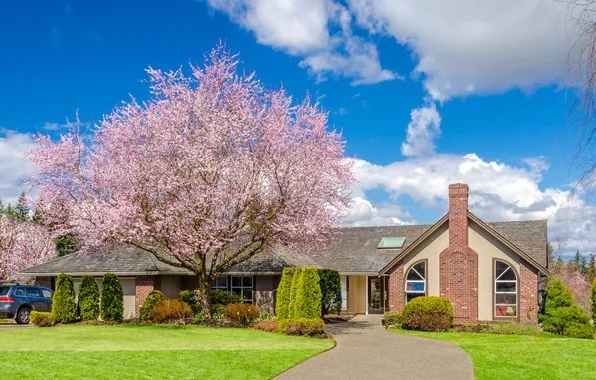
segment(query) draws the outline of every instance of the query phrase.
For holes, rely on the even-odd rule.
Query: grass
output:
[[[404,334],[447,341],[458,345],[470,355],[473,361],[475,375],[478,380],[501,379],[596,379],[596,340],[567,338],[547,333],[541,333],[534,335],[503,335],[447,332],[441,333],[418,332],[402,330],[390,330]]]
[[[151,378],[170,379],[204,378],[215,379],[268,379],[310,357],[333,347],[334,341],[327,339],[315,339],[287,336],[248,329],[157,326],[120,325],[116,326],[65,326],[50,328],[32,328],[1,331],[0,359],[2,363],[2,373],[9,374],[11,378],[56,379],[147,379]]]

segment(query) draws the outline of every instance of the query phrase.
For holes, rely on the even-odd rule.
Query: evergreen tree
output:
[[[78,316],[77,307],[75,300],[76,299],[73,281],[71,276],[63,273],[60,273],[57,279],[56,286],[56,290],[53,295],[52,310],[52,318],[58,323],[70,323],[75,322]]]
[[[281,280],[277,289],[276,302],[276,315],[278,320],[288,319],[289,314],[289,308],[290,304],[291,290],[292,280],[294,276],[294,268],[284,268]]]
[[[99,315],[99,288],[96,280],[90,276],[82,276],[80,284],[78,302],[81,319],[83,321],[94,321],[98,319]]]
[[[291,284],[290,293],[290,302],[288,308],[288,318],[294,318],[296,309],[295,306],[296,302],[296,298],[299,282],[301,276],[302,268],[296,268],[293,275]]]
[[[65,256],[75,252],[77,248],[75,238],[71,235],[65,235],[55,239],[57,255],[59,257]]]
[[[123,290],[119,279],[117,275],[110,273],[106,273],[102,279],[100,310],[101,312],[101,319],[105,321],[122,321],[123,317]]]
[[[550,270],[556,264],[556,260],[554,256],[554,250],[552,245],[549,241],[547,244],[547,266]]]
[[[317,268],[312,267],[310,268],[303,268],[301,273],[296,294],[295,306],[294,304],[295,312],[293,318],[305,318],[312,319],[321,318],[322,306],[322,295],[320,285],[320,279]]]
[[[1,199],[0,200],[0,216],[5,214],[5,208],[3,203]]]
[[[25,192],[23,191],[20,195],[14,208],[14,218],[19,222],[24,222],[29,220],[29,210],[27,206],[27,197]]]

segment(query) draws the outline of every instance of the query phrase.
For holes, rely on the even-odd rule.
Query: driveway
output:
[[[356,316],[350,322],[328,324],[328,331],[333,334],[337,342],[337,346],[296,366],[275,378],[280,380],[301,379],[404,379],[463,380],[474,379],[472,360],[462,349],[457,346],[447,342],[404,335],[388,332],[381,326],[381,316]]]

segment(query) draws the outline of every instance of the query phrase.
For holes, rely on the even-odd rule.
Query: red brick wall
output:
[[[145,299],[148,295],[155,287],[155,276],[137,276],[135,279],[135,301],[136,315],[138,315],[140,307],[141,307]]]
[[[538,312],[538,271],[526,261],[522,258],[520,261],[520,272],[519,287],[520,285],[519,293],[520,297],[519,302],[519,313],[520,323],[525,324],[537,324],[538,322],[537,316]]]
[[[400,260],[393,270],[390,274],[389,283],[389,298],[390,310],[402,311],[405,303],[405,286],[403,268],[403,260]]]

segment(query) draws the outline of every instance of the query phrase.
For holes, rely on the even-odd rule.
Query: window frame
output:
[[[348,276],[340,276],[341,295],[342,301],[341,311],[345,311],[347,310],[348,288]]]
[[[211,289],[216,290],[222,290],[229,291],[229,283],[230,283],[229,279],[227,275],[223,275],[225,276],[218,276],[212,284],[211,287]],[[219,279],[224,279],[226,280],[226,284],[224,288],[224,286],[217,285],[219,284],[217,283]]]
[[[426,296],[428,293],[428,259],[423,259],[415,262],[410,265],[404,274],[404,305],[408,303],[408,294],[418,294],[418,296]],[[423,278],[423,280],[407,280],[409,274],[411,270],[414,270],[414,267],[420,263],[424,263],[424,275],[420,274],[417,270],[415,270],[417,274]],[[424,283],[424,291],[407,291],[408,286],[408,282],[417,283]]]
[[[520,277],[518,271],[512,263],[503,259],[497,258],[493,258],[492,279],[492,312],[493,320],[519,321],[520,312],[519,308],[520,288]],[[515,316],[498,316],[496,312],[497,308],[497,294],[515,294],[515,304],[499,304],[502,306],[515,306]],[[499,262],[506,265],[510,268],[504,271],[499,277],[500,278],[507,270],[511,270],[515,276],[515,280],[498,280],[496,273],[498,261]],[[504,283],[515,283],[515,292],[503,292],[501,291],[497,293],[497,282]]]
[[[247,304],[254,304],[255,282],[255,276],[230,276],[229,283],[229,291],[234,293],[234,289],[240,289],[242,296],[240,303]],[[251,296],[250,301],[248,298],[244,298],[244,289],[251,289]],[[244,285],[244,278],[251,278],[251,286]],[[234,286],[233,278],[240,278],[240,286]]]

